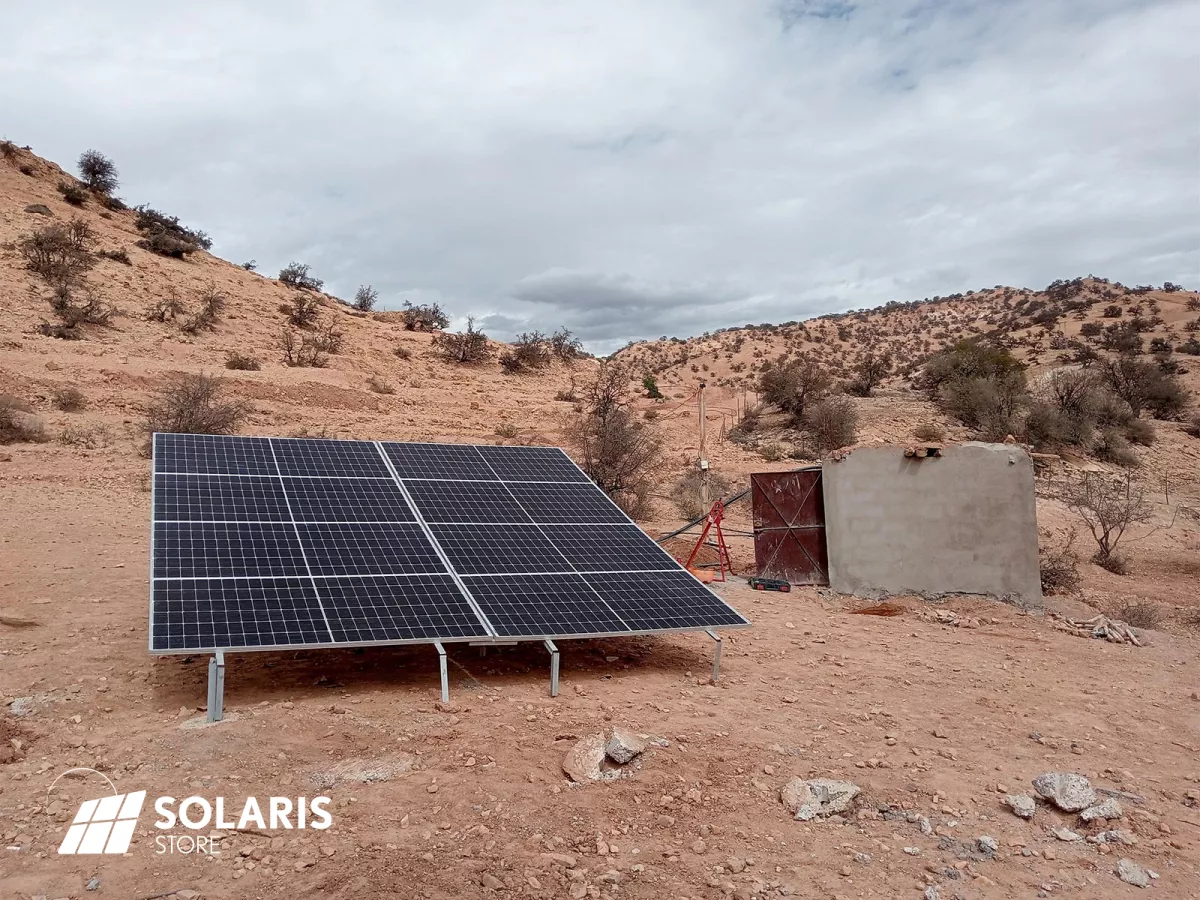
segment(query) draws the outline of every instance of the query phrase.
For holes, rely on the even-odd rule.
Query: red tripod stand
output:
[[[721,524],[725,508],[722,500],[716,500],[707,515],[704,527],[685,565],[687,569],[692,570],[692,564],[709,534],[711,530],[715,530],[716,544],[718,555],[719,576],[714,576],[712,580],[718,580],[724,582],[726,569],[732,574],[736,574],[724,538]]]

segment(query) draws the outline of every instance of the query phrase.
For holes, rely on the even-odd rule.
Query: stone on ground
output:
[[[1004,802],[1012,811],[1017,816],[1024,819],[1029,819],[1033,817],[1036,808],[1036,804],[1033,798],[1026,795],[1015,795],[1011,794],[1004,797]]]
[[[1097,797],[1087,778],[1079,774],[1051,772],[1040,775],[1033,781],[1033,785],[1038,794],[1063,811],[1078,812],[1095,804]]]
[[[1150,886],[1150,878],[1145,869],[1127,858],[1122,858],[1117,862],[1116,871],[1119,878],[1126,883],[1143,888]]]
[[[1080,818],[1085,822],[1090,822],[1096,819],[1117,819],[1123,817],[1123,809],[1116,799],[1111,797],[1098,804],[1084,809],[1080,814]]]
[[[786,809],[798,820],[807,821],[819,817],[826,817],[848,811],[860,791],[859,787],[851,782],[828,779],[803,780],[797,777],[790,780],[781,791],[781,800]]]
[[[605,739],[603,733],[596,733],[583,737],[572,746],[563,759],[562,766],[565,773],[576,783],[585,783],[601,780],[606,777],[602,769],[605,758]]]
[[[646,742],[635,734],[623,728],[614,726],[611,737],[608,741],[605,749],[608,757],[618,764],[626,764],[643,752],[647,746]]]

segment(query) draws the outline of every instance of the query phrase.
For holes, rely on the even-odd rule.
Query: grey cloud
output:
[[[528,328],[571,327],[601,353],[634,338],[682,334],[1006,283],[1035,286],[1089,272],[1129,282],[1200,282],[1199,89],[1196,78],[1200,8],[1188,0],[920,0],[562,3],[348,3],[333,8],[272,2],[176,7],[140,0],[97,5],[19,4],[5,14],[10,46],[0,58],[0,99],[6,135],[68,166],[84,148],[97,147],[119,162],[127,200],[151,203],[212,234],[216,253],[271,274],[294,258],[309,263],[332,291],[348,297],[362,281],[376,285],[388,306],[435,300],[461,321],[473,313],[500,337]]]

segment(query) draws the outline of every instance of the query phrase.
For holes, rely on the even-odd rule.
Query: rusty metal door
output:
[[[828,562],[821,468],[816,467],[793,472],[751,474],[751,491],[756,566],[759,576],[783,579],[796,584],[828,584]]]

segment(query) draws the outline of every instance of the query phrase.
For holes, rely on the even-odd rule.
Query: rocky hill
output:
[[[155,395],[180,372],[221,375],[225,394],[247,405],[242,432],[420,440],[564,443],[579,386],[592,378],[598,362],[586,356],[511,375],[498,363],[498,345],[487,362],[459,366],[437,351],[434,332],[408,329],[400,312],[363,312],[318,290],[304,291],[213,256],[196,244],[180,250],[153,237],[193,234],[164,214],[145,215],[84,189],[67,171],[27,150],[5,143],[0,172],[0,392],[41,430],[44,442],[9,442],[0,458],[9,477],[81,486],[144,485],[144,422]],[[803,357],[815,360],[838,381],[850,382],[867,356],[889,359],[889,375],[865,397],[851,397],[859,417],[858,442],[910,442],[918,429],[934,427],[949,440],[969,439],[975,432],[945,413],[912,383],[927,355],[961,338],[990,335],[1012,349],[1036,378],[1085,354],[1112,355],[1124,340],[1140,342],[1144,359],[1171,356],[1188,391],[1199,387],[1200,296],[1172,285],[1128,287],[1094,277],[1056,283],[1041,291],[1002,287],[777,325],[752,325],[687,339],[668,338],[631,345],[614,356],[628,368],[639,414],[662,437],[665,459],[645,522],[665,531],[695,507],[694,497],[680,500],[678,483],[694,468],[699,449],[696,389],[707,381],[708,455],[719,483],[737,487],[751,471],[790,468],[810,458],[782,419],[768,410],[751,441],[735,427],[758,401],[754,391],[764,370]],[[1143,478],[1168,501],[1200,507],[1200,445],[1179,422],[1156,422],[1152,446],[1137,448]],[[65,313],[51,279],[32,270],[26,248],[30,235],[73,223],[85,229],[84,266]],[[324,352],[321,366],[288,365],[284,343],[289,332],[294,342],[333,336],[336,352]],[[104,324],[65,325],[90,303]],[[311,306],[309,328],[291,325],[298,297]],[[644,375],[655,377],[665,396],[655,401],[641,389]],[[1097,468],[1096,460],[1067,452],[1069,466]],[[749,525],[747,511],[734,509],[734,525]],[[220,300],[208,321],[202,313],[215,293]],[[744,563],[751,557],[744,539],[734,549]],[[1054,521],[1053,502],[1047,500],[1045,520]]]

